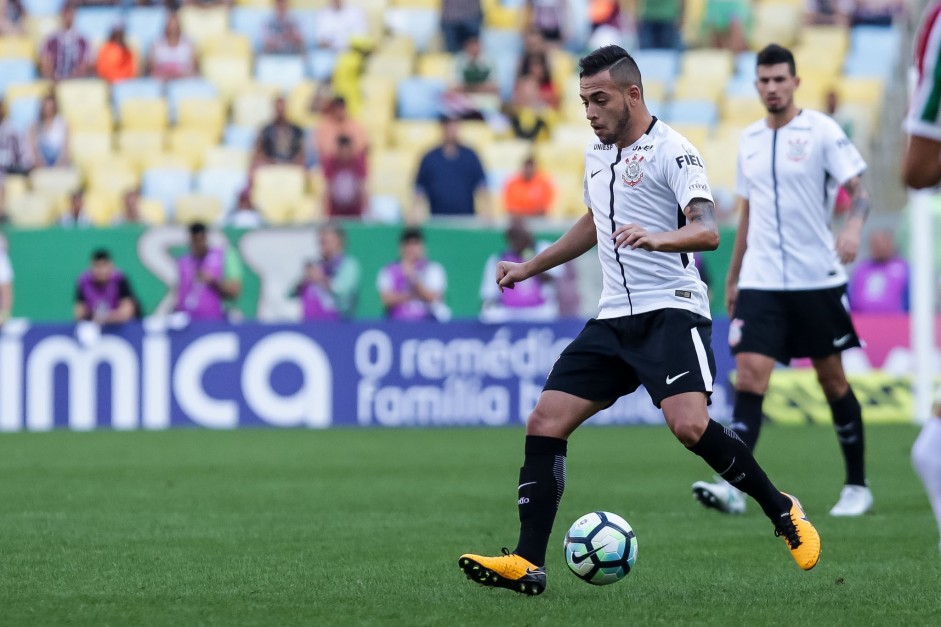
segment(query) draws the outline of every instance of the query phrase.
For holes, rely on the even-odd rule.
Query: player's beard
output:
[[[625,134],[631,120],[631,116],[626,106],[625,105],[622,116],[618,119],[618,123],[613,131],[605,137],[599,137],[599,140],[605,145],[612,145],[617,143]]]

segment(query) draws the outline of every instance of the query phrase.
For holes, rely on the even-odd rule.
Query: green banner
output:
[[[89,265],[90,254],[99,247],[109,250],[117,266],[126,273],[147,315],[165,299],[169,288],[175,281],[175,260],[185,249],[188,235],[185,227],[162,227],[149,229],[125,228],[67,230],[63,229],[29,230],[7,229],[5,235],[15,275],[14,316],[40,321],[64,321],[72,319],[76,277]],[[246,317],[270,320],[290,318],[292,303],[290,293],[301,275],[304,260],[317,256],[316,231],[312,228],[271,229],[250,231],[224,230],[214,234],[236,248],[244,265],[243,292],[237,305]],[[493,228],[473,228],[435,225],[424,228],[429,257],[443,264],[448,274],[447,301],[457,318],[475,317],[480,309],[479,290],[484,265],[488,256],[505,248],[502,230]],[[383,314],[374,282],[381,267],[397,257],[399,226],[347,224],[348,253],[360,261],[363,279],[357,318],[379,318]],[[724,277],[732,249],[734,230],[725,230],[720,249],[703,257],[711,279],[713,308],[722,307]],[[552,240],[561,234],[561,230],[537,232],[538,237]]]

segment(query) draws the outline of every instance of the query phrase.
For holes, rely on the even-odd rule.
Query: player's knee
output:
[[[746,366],[737,368],[736,377],[736,390],[753,394],[762,395],[766,393],[768,386],[768,379],[762,376],[757,369]]]
[[[823,392],[828,401],[833,401],[842,398],[848,391],[849,385],[843,373],[817,372],[817,378]]]
[[[669,425],[671,430],[675,436],[682,444],[688,448],[694,446],[701,439],[707,424],[700,421],[689,419],[674,420]]]
[[[551,412],[547,411],[539,403],[528,417],[526,431],[528,435],[542,435],[554,437],[558,437],[556,433],[559,427],[559,422],[557,417]]]

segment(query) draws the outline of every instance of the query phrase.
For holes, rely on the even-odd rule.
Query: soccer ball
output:
[[[564,551],[566,562],[574,574],[585,581],[594,585],[605,585],[613,583],[625,577],[634,566],[637,556],[638,545],[633,529],[622,517],[609,512],[597,511],[581,516],[568,530],[564,542]]]

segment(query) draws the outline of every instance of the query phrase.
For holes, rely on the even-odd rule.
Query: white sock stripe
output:
[[[713,392],[713,380],[704,345],[696,327],[690,330],[694,346],[699,364],[702,377],[706,391]]]
[[[566,456],[557,455],[554,459],[553,468],[553,474],[556,481],[556,506],[559,507],[564,489],[566,477]]]

